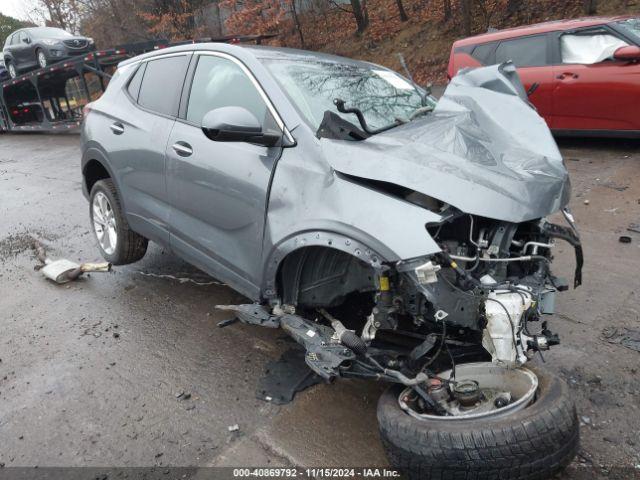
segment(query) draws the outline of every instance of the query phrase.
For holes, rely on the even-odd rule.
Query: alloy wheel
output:
[[[43,51],[38,51],[38,55],[37,55],[39,67],[43,68],[47,66],[47,60],[45,55]]]
[[[17,75],[17,73],[14,65],[12,64],[14,63],[10,63],[9,62],[8,67],[9,74],[11,78],[15,78]]]
[[[101,192],[97,192],[94,197],[92,203],[92,216],[94,231],[97,239],[102,249],[106,254],[111,255],[115,252],[117,245],[117,233],[115,213],[107,197]]]

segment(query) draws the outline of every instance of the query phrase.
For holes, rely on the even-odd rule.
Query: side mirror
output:
[[[28,37],[24,37],[22,41],[26,44],[30,44],[31,43],[31,39]]]
[[[267,146],[276,146],[281,140],[281,133],[264,132],[257,118],[250,112],[244,108],[235,106],[216,108],[210,111],[204,116],[201,127],[203,132],[210,140],[221,142],[243,142],[254,143]]]
[[[614,53],[613,57],[617,60],[634,61],[640,60],[640,47],[633,45],[629,45],[631,46],[626,46],[618,48]]]

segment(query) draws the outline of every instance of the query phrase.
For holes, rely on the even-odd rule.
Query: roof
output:
[[[371,65],[370,63],[339,56],[318,52],[282,47],[261,46],[255,45],[231,44],[216,42],[209,42],[207,43],[193,43],[156,50],[124,61],[119,65],[126,65],[144,59],[151,58],[155,56],[169,53],[187,51],[217,51],[232,54],[235,52],[248,52],[254,57],[259,60],[282,60],[303,61],[307,59],[344,63],[356,65]]]
[[[634,15],[624,15],[626,16],[588,17],[566,20],[556,20],[530,25],[516,27],[478,35],[458,40],[453,44],[460,46],[481,43],[527,35],[568,30],[578,28],[602,25],[616,21],[634,17]]]

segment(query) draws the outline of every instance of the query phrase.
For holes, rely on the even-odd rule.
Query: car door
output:
[[[640,67],[637,62],[613,60],[613,54],[616,49],[630,44],[610,30],[601,27],[594,29],[586,29],[563,33],[556,37],[557,60],[554,65],[553,116],[554,129],[583,131],[588,130],[640,130],[640,120],[637,107],[640,101]]]
[[[104,128],[108,137],[104,144],[109,156],[110,163],[116,172],[128,222],[134,231],[160,244],[169,246],[169,233],[168,229],[169,207],[167,199],[165,172],[165,154],[167,142],[178,112],[178,105],[191,53],[185,53],[164,55],[141,63],[137,69],[123,89],[122,94],[117,104],[109,109]]]
[[[281,147],[269,147],[243,142],[215,142],[206,137],[201,129],[202,118],[207,112],[220,107],[236,106],[245,108],[261,122],[264,129],[280,128],[276,125],[276,112],[254,77],[243,64],[233,57],[226,54],[211,52],[195,52],[190,87],[185,89],[181,117],[176,121],[167,146],[167,188],[172,209],[170,218],[171,248],[189,261],[248,296],[257,295],[261,268],[261,249],[268,187],[275,163],[281,152]]]
[[[18,68],[23,69],[32,66],[34,62],[30,58],[30,49],[31,45],[29,44],[30,38],[26,31],[20,31],[18,35],[16,43],[12,45],[12,51],[14,59]]]
[[[495,51],[495,63],[501,63],[508,60],[513,61],[526,91],[531,91],[529,98],[541,116],[546,120],[551,128],[551,117],[553,78],[553,74],[550,60],[548,39],[546,34],[539,34],[508,39],[499,42]]]

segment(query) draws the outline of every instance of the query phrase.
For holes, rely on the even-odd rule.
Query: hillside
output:
[[[403,54],[415,79],[419,82],[442,83],[446,81],[446,68],[452,42],[464,36],[459,7],[454,3],[450,18],[444,21],[442,0],[403,2],[409,19],[402,23],[393,2],[386,0],[368,0],[370,27],[361,35],[355,35],[356,25],[350,12],[343,11],[333,12],[329,18],[322,19],[315,15],[311,18],[300,17],[305,41],[304,48],[318,50],[375,62],[397,70],[401,69],[396,53]],[[478,1],[474,3],[471,28],[473,34],[485,32],[488,27],[500,29],[559,19],[584,17],[584,0],[559,1],[549,0],[504,1]],[[640,14],[640,0],[610,0],[605,2],[601,0],[597,6],[597,15]],[[301,42],[296,32],[283,32],[276,44],[299,47]]]

